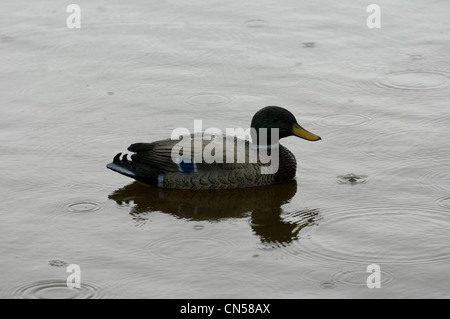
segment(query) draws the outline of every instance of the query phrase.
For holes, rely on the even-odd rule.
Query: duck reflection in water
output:
[[[138,225],[147,220],[148,214],[157,211],[167,213],[183,219],[194,221],[219,221],[234,218],[250,218],[250,224],[254,232],[264,244],[286,245],[299,238],[299,233],[303,228],[317,224],[320,216],[318,209],[306,209],[289,212],[284,211],[282,206],[290,202],[297,191],[297,182],[293,179],[291,182],[275,185],[237,189],[202,191],[163,189],[136,182],[130,184],[113,192],[109,197],[118,204],[130,206],[130,214]]]

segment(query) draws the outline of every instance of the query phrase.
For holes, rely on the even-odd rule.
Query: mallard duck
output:
[[[299,125],[293,114],[284,108],[276,106],[267,106],[255,113],[251,122],[251,141],[233,137],[216,134],[203,134],[179,136],[178,139],[169,139],[157,141],[150,143],[134,143],[127,150],[134,153],[129,161],[127,155],[117,154],[107,168],[144,183],[163,188],[176,189],[225,189],[272,185],[292,180],[296,174],[297,165],[295,157],[287,148],[279,144],[279,139],[291,136],[296,136],[311,141],[319,141],[320,137],[306,130]],[[210,157],[201,157],[207,153]],[[182,149],[183,153],[178,152]]]

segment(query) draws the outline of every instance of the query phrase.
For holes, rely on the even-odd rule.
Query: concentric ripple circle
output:
[[[101,209],[101,205],[95,202],[83,201],[79,202],[76,202],[68,204],[65,207],[68,212],[77,213],[87,213],[96,211]]]
[[[186,259],[191,260],[193,259],[198,260],[213,258],[226,255],[232,252],[233,243],[227,240],[215,238],[198,236],[183,236],[181,237],[173,237],[171,238],[158,240],[150,243],[144,246],[144,250],[153,255],[164,258],[186,260]],[[192,248],[186,251],[186,247]]]
[[[300,275],[301,280],[311,283],[321,288],[328,289],[333,288],[337,285],[335,281],[330,270],[318,269],[309,269],[307,270],[302,272]]]
[[[352,184],[350,185],[365,183],[367,182],[368,176],[366,175],[361,175],[350,173],[351,174],[341,175],[337,176],[337,182],[340,184]]]
[[[69,288],[65,280],[43,280],[22,285],[16,288],[13,292],[13,297],[20,299],[93,299],[102,298],[103,294],[101,288],[95,284],[83,282],[81,283],[80,288]]]
[[[205,94],[199,94],[190,96],[185,99],[185,102],[192,105],[218,105],[227,104],[233,101],[232,97],[220,94],[212,94],[209,93]]]
[[[450,245],[444,245],[450,238],[450,214],[440,210],[426,207],[361,207],[363,208],[348,209],[344,208],[325,214],[320,225],[312,230],[310,239],[297,245],[296,249],[300,250],[296,255],[309,256],[315,260],[322,259],[350,263],[404,264],[430,263],[450,260]]]
[[[321,126],[336,127],[342,127],[362,125],[370,123],[373,119],[369,116],[356,114],[331,114],[322,117],[317,120],[316,123]]]
[[[447,208],[450,208],[450,196],[446,197],[438,198],[436,201],[436,202],[439,206]]]
[[[41,222],[46,224],[59,231],[77,230],[81,232],[105,227],[104,223],[101,223],[102,219],[101,213],[105,206],[104,204],[88,200],[76,200],[68,203],[61,203],[61,205],[57,206],[53,213],[42,219]],[[109,226],[118,227],[115,223]]]
[[[249,28],[262,28],[267,26],[268,24],[269,23],[265,20],[261,19],[251,19],[244,22],[245,26]]]
[[[447,73],[439,71],[415,70],[404,70],[389,73],[375,79],[374,82],[377,86],[384,88],[403,90],[424,90],[440,88],[449,84],[450,75]]]
[[[420,182],[424,185],[428,186],[437,190],[442,191],[449,192],[450,190],[450,172],[446,170],[441,170],[437,171],[426,174],[420,178]]]
[[[371,275],[366,271],[365,267],[354,267],[352,268],[344,269],[337,272],[333,274],[333,281],[337,283],[337,284],[341,284],[353,286],[358,286],[367,287],[367,278]],[[384,267],[380,267],[380,283],[381,287],[385,286],[394,280],[395,278],[393,274],[384,270]]]

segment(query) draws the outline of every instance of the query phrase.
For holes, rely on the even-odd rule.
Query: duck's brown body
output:
[[[223,159],[208,164],[204,159],[200,162],[195,162],[194,158],[190,156],[192,163],[181,163],[182,157],[172,159],[172,150],[180,140],[164,140],[151,143],[137,143],[130,146],[128,150],[134,153],[129,161],[127,156],[121,157],[121,153],[115,157],[113,162],[107,165],[108,168],[147,184],[170,189],[197,189],[201,190],[241,188],[276,184],[292,180],[296,174],[297,165],[294,155],[286,148],[280,144],[271,150],[263,149],[264,154],[272,152],[278,152],[278,162],[272,174],[263,174],[261,168],[268,167],[273,163],[266,161],[262,162],[259,157],[253,163],[250,156],[252,146],[249,142],[235,139],[231,141],[223,136],[223,140],[203,140],[201,150],[212,143],[217,147],[223,147]],[[230,147],[234,155],[234,159],[231,163],[226,157],[227,152],[230,152]],[[245,148],[238,146],[245,144]],[[246,153],[241,154],[244,148]]]

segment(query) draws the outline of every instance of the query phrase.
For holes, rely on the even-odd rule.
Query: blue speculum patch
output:
[[[192,173],[196,172],[196,166],[194,162],[185,162],[183,159],[182,161],[178,163],[179,170],[185,173]]]

